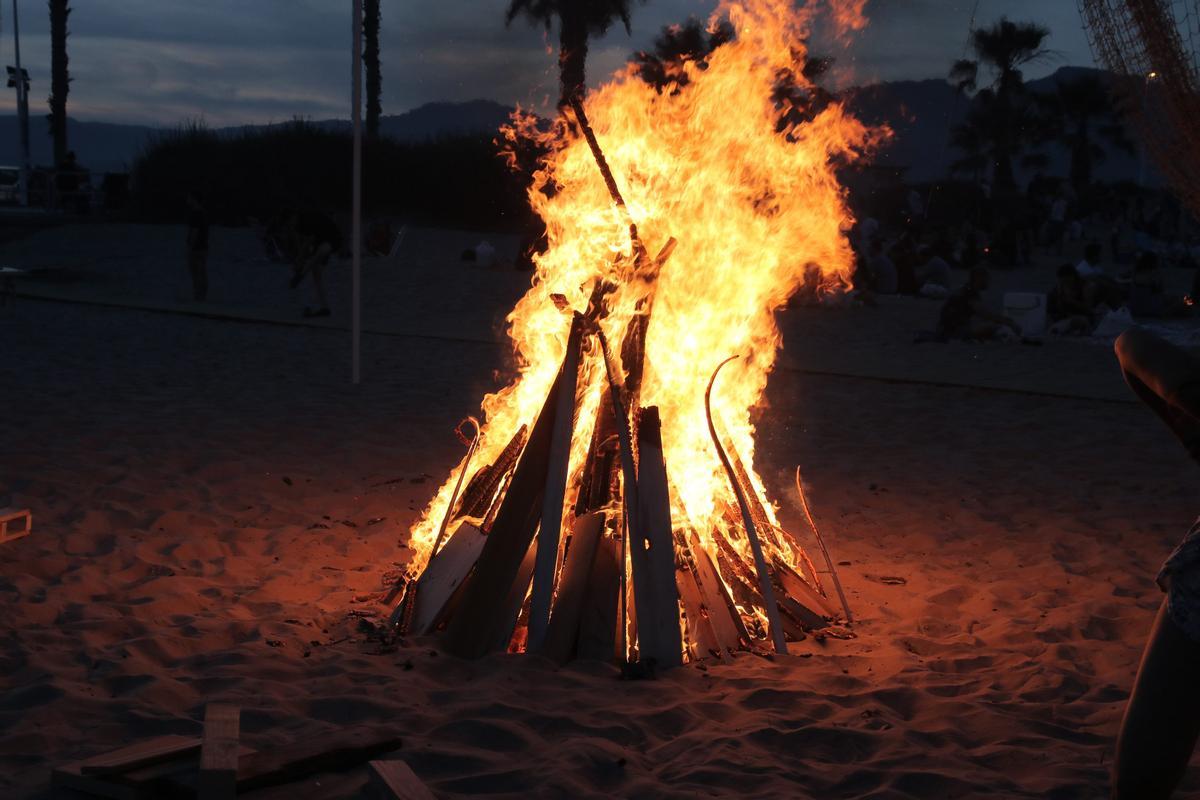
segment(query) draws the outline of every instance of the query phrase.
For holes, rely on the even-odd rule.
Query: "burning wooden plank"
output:
[[[722,650],[726,652],[750,647],[751,637],[736,607],[709,554],[693,531],[689,543],[694,573],[706,613]]]
[[[492,506],[503,481],[511,472],[515,466],[524,446],[528,432],[528,426],[522,425],[505,448],[492,464],[482,468],[472,477],[462,494],[456,518],[480,518],[485,517]]]
[[[546,656],[560,663],[568,661],[575,652],[580,630],[580,622],[590,577],[604,530],[606,515],[601,512],[593,512],[575,521],[547,633],[540,650]]]
[[[553,384],[510,481],[479,559],[475,575],[464,594],[460,608],[448,624],[444,642],[448,651],[464,657],[478,658],[490,650],[504,623],[505,606],[499,600],[508,595],[539,522],[545,490],[559,393],[564,390],[564,371],[560,370],[558,379]]]
[[[589,577],[581,616],[577,654],[579,658],[613,662],[617,654],[617,611],[620,588],[619,544],[612,536],[602,536],[600,540]]]
[[[720,369],[736,356],[725,360],[714,370],[705,395],[705,403],[708,419],[709,430],[720,459],[729,477],[742,514],[743,522],[753,555],[764,606],[771,629],[770,633],[777,653],[787,654],[786,642],[766,561],[747,500],[728,458],[715,428],[711,410],[711,397],[712,389]]]
[[[644,408],[639,421],[638,434],[640,460],[638,474],[638,505],[633,513],[636,523],[630,530],[630,554],[637,614],[639,656],[642,661],[653,660],[662,668],[681,664],[682,647],[669,493],[661,439],[661,425],[657,407]]]
[[[558,563],[561,528],[568,475],[568,464],[573,436],[583,317],[577,313],[574,318],[558,383],[553,432],[551,437],[549,459],[537,544],[529,618],[527,646],[535,650],[540,647],[546,634]]]
[[[436,622],[450,599],[466,579],[475,565],[488,538],[476,527],[468,523],[461,523],[440,551],[433,556],[416,584],[413,617],[408,633],[425,634],[433,630]]]

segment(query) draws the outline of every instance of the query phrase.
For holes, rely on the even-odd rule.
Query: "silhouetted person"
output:
[[[323,269],[333,254],[340,251],[343,243],[341,230],[331,218],[320,212],[308,210],[287,210],[276,216],[268,225],[266,232],[266,243],[269,251],[273,248],[282,255],[292,267],[293,273],[290,286],[295,289],[307,275],[311,275],[318,304],[315,308],[305,307],[304,317],[325,317],[331,314],[323,282]]]
[[[1094,311],[1087,299],[1084,280],[1079,275],[1074,266],[1069,263],[1064,263],[1058,268],[1056,284],[1047,297],[1047,315],[1051,333],[1065,334],[1070,333],[1085,334],[1090,333],[1094,325]]]
[[[1166,596],[1159,609],[1146,646],[1120,728],[1113,771],[1113,799],[1156,800],[1169,797],[1182,779],[1200,733],[1200,660],[1200,521],[1196,522],[1161,567],[1156,580]],[[1200,457],[1200,362],[1185,351],[1139,328],[1120,335],[1114,348],[1126,380],[1137,396],[1167,424],[1194,460]]]
[[[989,285],[991,277],[985,268],[976,267],[971,270],[968,284],[948,297],[939,314],[938,335],[946,339],[986,340],[995,338],[1012,339],[1019,337],[1019,329],[1012,320],[988,308],[982,298]]]
[[[194,300],[201,301],[206,300],[208,289],[207,265],[209,249],[209,220],[203,204],[196,193],[190,192],[187,197],[187,263],[192,282]]]

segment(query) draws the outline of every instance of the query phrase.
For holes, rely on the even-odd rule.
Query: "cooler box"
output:
[[[1046,327],[1046,295],[1041,293],[1009,292],[1003,295],[1003,315],[1013,320],[1020,329],[1022,336],[1027,337],[1039,337],[1044,335]]]

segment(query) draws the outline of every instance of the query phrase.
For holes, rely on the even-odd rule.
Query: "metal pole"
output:
[[[361,246],[361,172],[362,150],[361,112],[362,78],[362,31],[363,5],[362,0],[353,0],[353,73],[352,90],[353,153],[352,242],[352,382],[357,385],[360,381],[360,350],[361,328],[360,298]]]
[[[28,196],[30,172],[30,153],[28,111],[28,99],[20,60],[18,6],[17,0],[13,0],[13,19],[15,76],[18,104],[18,114],[22,152],[20,194],[20,201],[22,206],[28,206]]]

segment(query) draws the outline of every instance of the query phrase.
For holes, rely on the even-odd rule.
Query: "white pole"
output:
[[[13,22],[14,44],[15,78],[18,103],[18,118],[20,129],[20,138],[22,150],[20,193],[20,202],[22,206],[28,206],[28,194],[30,175],[30,158],[28,114],[28,100],[21,65],[19,41],[19,25],[17,0],[13,0]]]
[[[362,0],[353,0],[353,81],[352,100],[353,144],[352,251],[352,380],[355,385],[360,382],[361,297],[360,292],[361,252],[361,172],[362,150],[361,112],[362,76]]]

